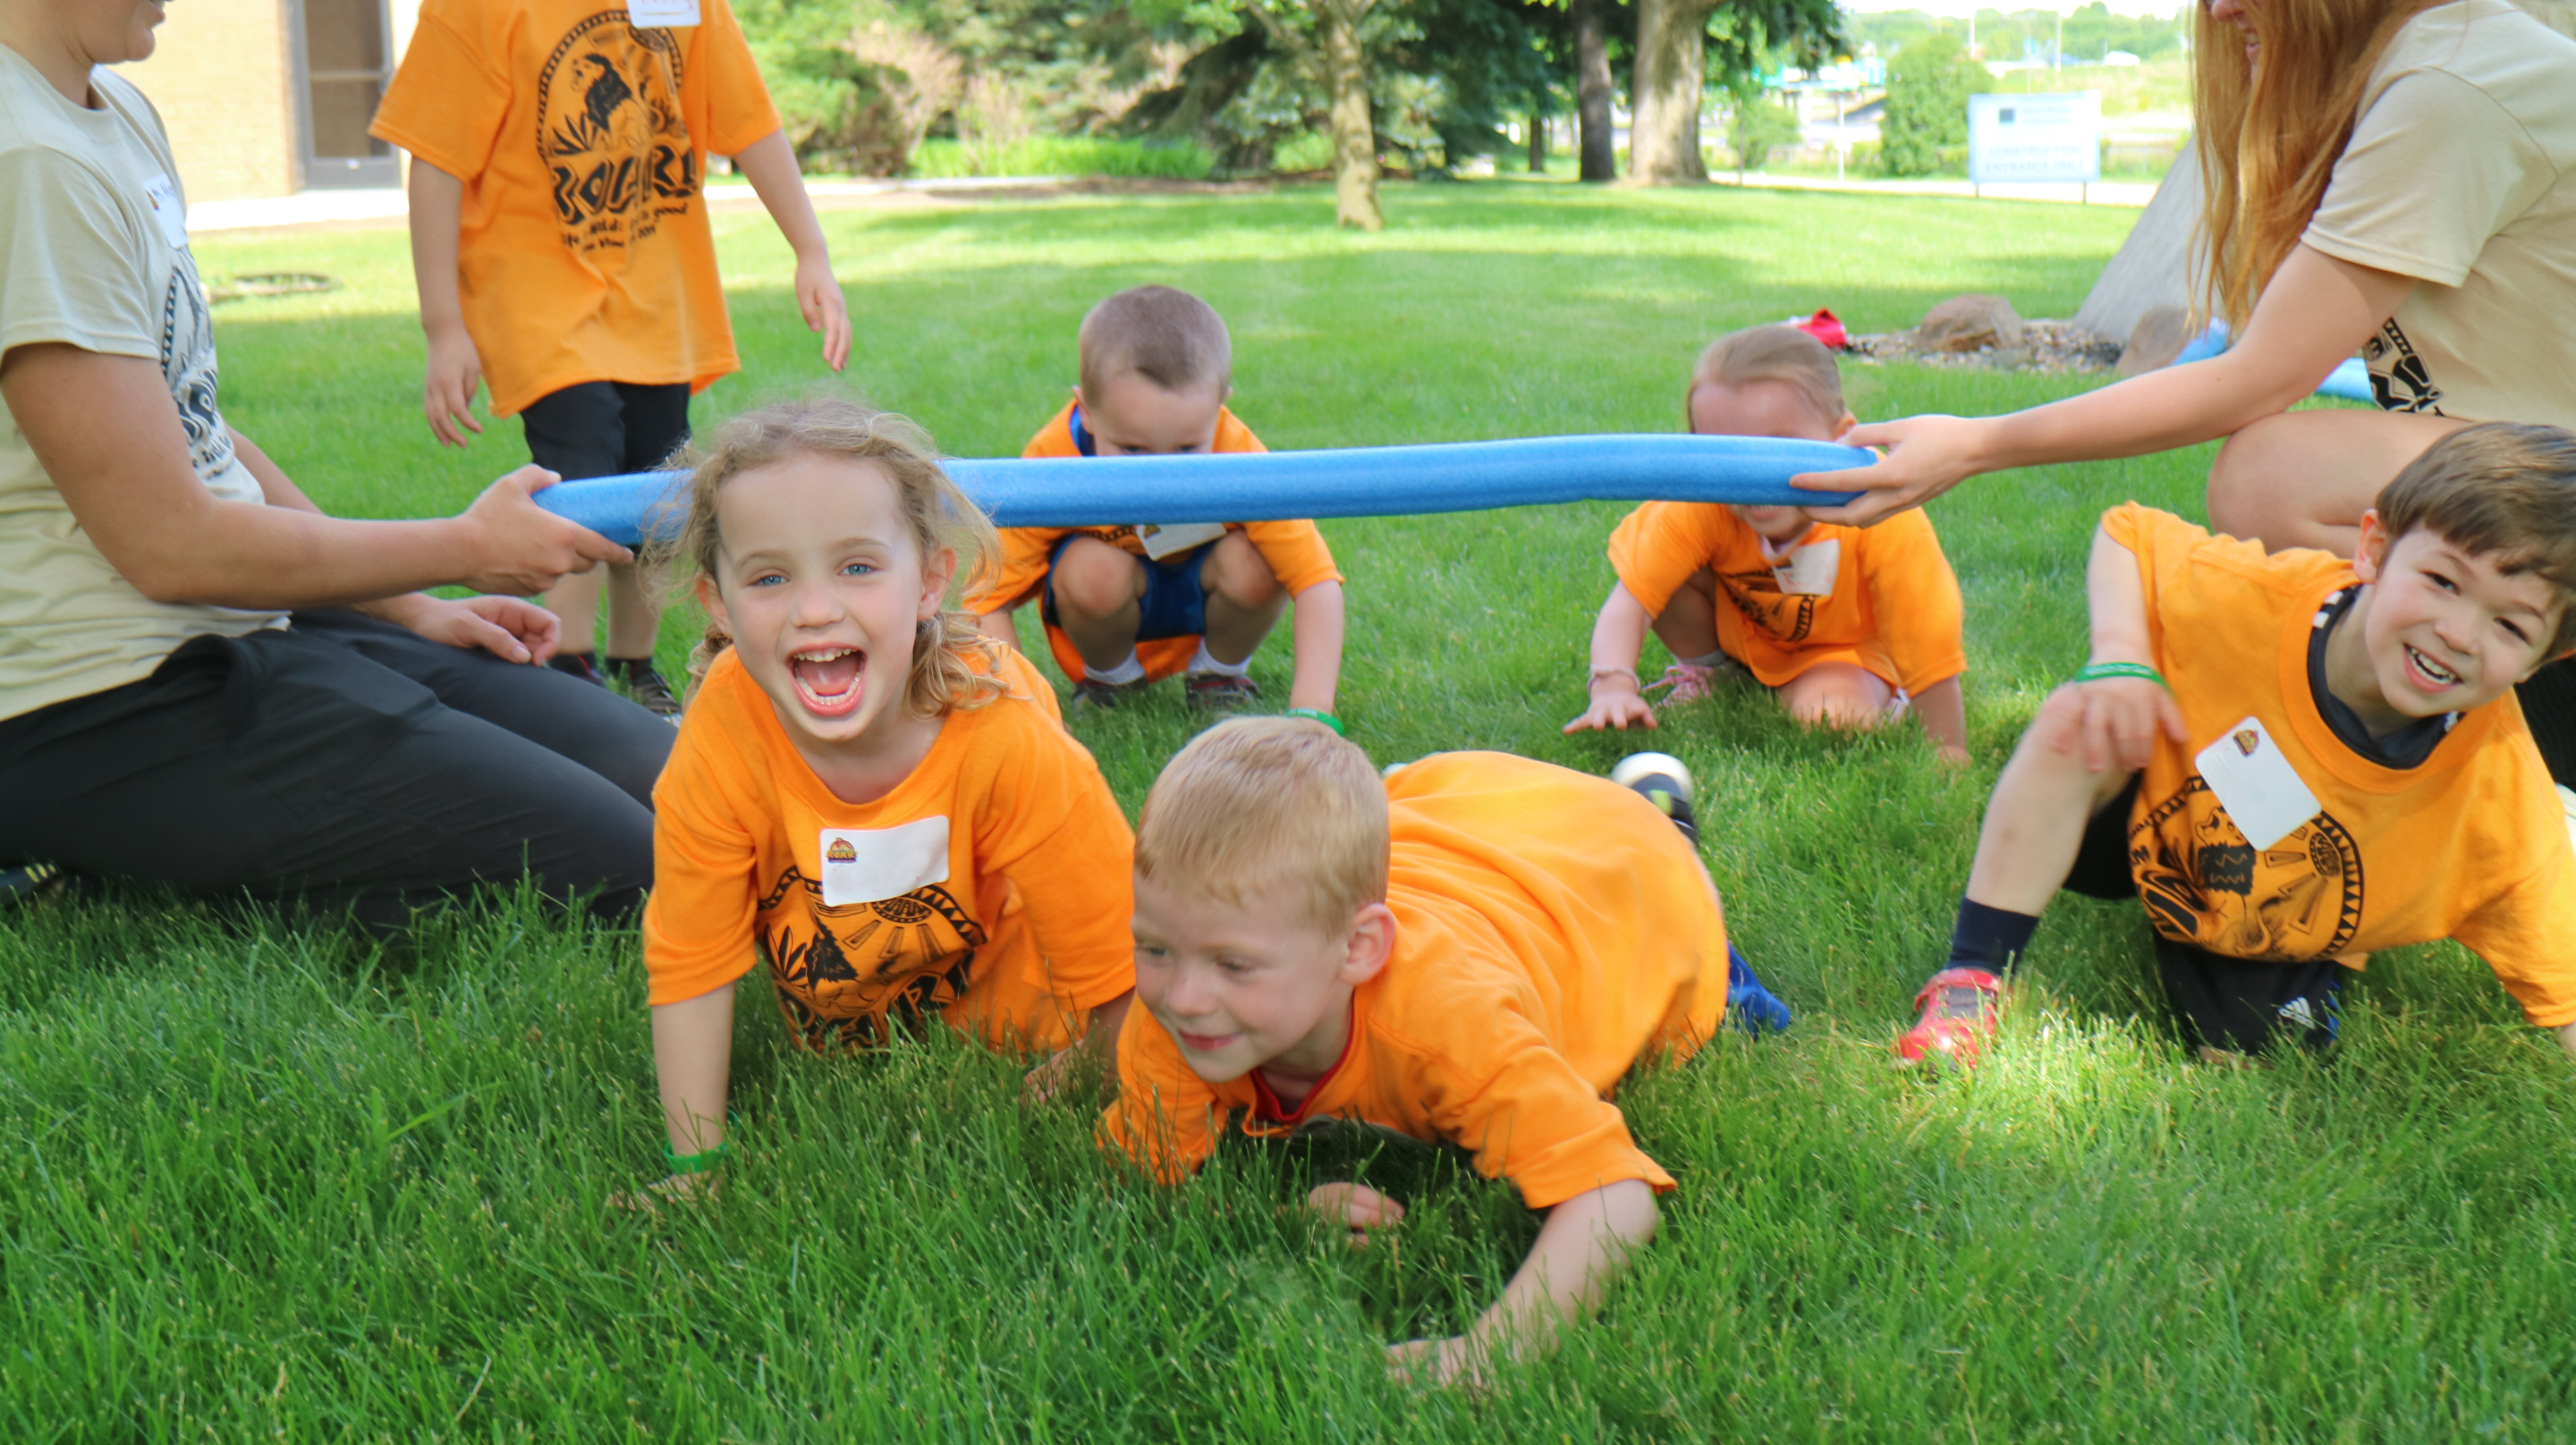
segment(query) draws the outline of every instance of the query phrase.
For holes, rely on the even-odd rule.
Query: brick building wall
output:
[[[154,102],[168,130],[184,187],[191,201],[289,195],[303,187],[299,81],[295,68],[294,0],[193,0],[170,8],[152,58],[120,68]]]

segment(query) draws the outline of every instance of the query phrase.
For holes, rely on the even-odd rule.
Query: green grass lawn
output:
[[[564,926],[513,898],[436,919],[390,949],[335,929],[225,920],[148,900],[46,904],[0,916],[0,1431],[12,1440],[1753,1439],[1918,1441],[2563,1439],[2576,1424],[2576,1247],[2559,1213],[2576,1199],[2576,1081],[2475,960],[2445,946],[2376,958],[2334,1062],[2236,1074],[2187,1065],[2152,987],[2140,911],[2070,900],[2050,914],[2030,966],[2040,989],[1984,1071],[1952,1082],[1896,1074],[1886,1048],[1945,939],[1987,785],[2038,700],[2082,655],[2081,549],[2098,510],[2131,497],[2197,515],[2206,452],[1987,478],[1932,509],[1968,594],[1973,771],[1943,773],[1910,728],[1862,740],[1802,735],[1751,695],[1675,711],[1652,740],[1697,770],[1707,858],[1745,951],[1801,1018],[1785,1039],[1731,1038],[1622,1094],[1641,1143],[1679,1177],[1660,1238],[1595,1322],[1485,1399],[1408,1393],[1383,1379],[1385,1342],[1460,1328],[1500,1286],[1536,1229],[1508,1189],[1409,1160],[1365,1162],[1417,1206],[1392,1239],[1356,1254],[1278,1205],[1348,1159],[1244,1148],[1176,1192],[1129,1183],[1092,1153],[1087,1113],[1017,1104],[1017,1066],[938,1035],[854,1061],[800,1056],[755,1000],[736,1057],[740,1158],[718,1203],[653,1222],[606,1203],[662,1172],[636,939]],[[1235,327],[1239,413],[1279,448],[1673,427],[1694,350],[1719,331],[1831,305],[1858,330],[1892,330],[1958,290],[2001,291],[2027,316],[2069,315],[2134,212],[1829,195],[1393,186],[1382,236],[1337,235],[1321,192],[844,211],[826,217],[861,333],[851,382],[966,455],[1013,451],[1062,400],[1080,312],[1111,289],[1157,279],[1205,294]],[[1459,746],[1508,749],[1600,771],[1637,739],[1568,739],[1614,506],[1324,524],[1349,579],[1354,631],[1340,712],[1381,762]],[[442,457],[417,415],[420,351],[399,229],[210,238],[197,248],[206,275],[321,270],[348,283],[330,295],[244,300],[218,312],[226,412],[332,509],[379,517],[453,510],[523,457],[514,423]],[[719,221],[747,372],[700,398],[700,422],[816,380],[813,343],[792,316],[785,249],[756,212]],[[2018,406],[2071,390],[2068,380],[1855,367],[1850,386],[1863,417]],[[1078,724],[1130,808],[1194,720],[1168,699]],[[1284,637],[1255,666],[1275,697],[1288,680]]]

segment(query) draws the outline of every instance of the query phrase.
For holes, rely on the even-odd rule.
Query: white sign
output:
[[[1969,168],[1971,181],[1978,185],[2014,182],[2092,183],[2100,179],[2101,120],[2099,91],[2043,94],[1980,94],[1969,97]]]

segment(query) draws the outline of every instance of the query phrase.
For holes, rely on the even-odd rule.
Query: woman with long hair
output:
[[[1971,475],[2021,466],[2128,457],[2226,437],[2208,485],[2212,525],[2273,547],[2312,546],[2350,555],[2368,499],[2434,440],[2472,421],[2576,423],[2576,233],[2576,43],[2503,0],[2205,0],[2197,19],[2195,99],[2203,174],[2206,311],[2229,322],[2237,342],[2219,357],[2145,374],[2071,399],[1992,418],[1922,416],[1857,428],[1846,440],[1889,450],[1874,467],[1799,478],[1801,485],[1863,493],[1847,507],[1815,509],[1821,520],[1865,523],[1926,501]],[[2576,779],[2576,684],[2560,663],[2525,685],[2524,703],[2556,778]],[[2356,352],[2369,366],[2382,411],[2289,410]]]

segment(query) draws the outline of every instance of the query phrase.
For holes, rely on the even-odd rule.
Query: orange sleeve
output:
[[[511,79],[492,58],[488,5],[474,5],[462,0],[424,0],[413,34],[370,127],[371,134],[468,183],[483,175],[506,118],[512,95]]]
[[[1164,1029],[1148,1010],[1140,1006],[1127,1012],[1118,1043],[1119,1096],[1103,1113],[1095,1136],[1101,1148],[1134,1162],[1163,1184],[1179,1184],[1212,1155],[1221,1125],[1216,1091],[1190,1071]]]
[[[781,123],[746,39],[726,0],[701,0],[699,48],[710,122],[707,149],[730,158],[782,128]]]
[[[755,941],[757,836],[728,795],[749,785],[717,708],[694,707],[683,724],[670,759],[655,787],[655,879],[643,917],[643,947],[651,1004],[658,1006],[693,999],[737,980],[757,966]]]
[[[1133,988],[1132,892],[1133,834],[1092,756],[1044,710],[1031,709],[1027,725],[998,739],[991,782],[976,803],[976,854],[980,871],[1007,877],[1020,899],[1041,956],[1046,957],[1052,991],[1072,1010],[1089,1010]],[[1015,681],[1026,692],[1047,690],[1026,659],[1013,658]]]
[[[1244,523],[1242,530],[1262,556],[1283,588],[1292,597],[1322,582],[1342,580],[1329,549],[1315,523],[1305,520]]]
[[[1897,671],[1899,685],[1912,696],[1965,672],[1964,607],[1959,585],[1927,516],[1918,509],[1902,513],[1858,534],[1859,565],[1881,641]]]
[[[1606,551],[1621,585],[1645,607],[1650,616],[1661,616],[1675,591],[1695,573],[1713,563],[1715,550],[1704,519],[1693,514],[1708,504],[1652,502],[1639,505],[1614,530]]]
[[[1408,1082],[1442,1137],[1474,1152],[1479,1172],[1511,1181],[1530,1209],[1543,1210],[1606,1184],[1628,1179],[1644,1180],[1660,1192],[1674,1188],[1674,1181],[1634,1144],[1619,1109],[1594,1088],[1526,1015],[1503,999],[1452,1010],[1444,1036],[1409,1054],[1417,1077]]]
[[[2487,811],[2487,817],[2465,821],[2493,835],[2484,860],[2492,866],[2537,852],[2539,860],[2453,931],[2454,939],[2486,962],[2535,1026],[2554,1029],[2576,1021],[2576,846],[2571,846],[2564,811],[2535,750],[2525,738],[2490,744],[2518,747],[2527,757],[2532,781],[2521,795],[2530,800],[2522,809]]]

